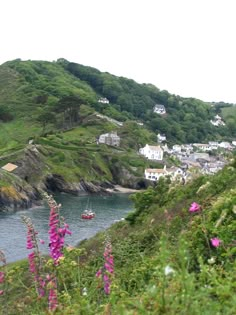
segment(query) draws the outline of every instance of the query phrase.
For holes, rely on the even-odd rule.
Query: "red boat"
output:
[[[90,210],[86,210],[81,214],[81,218],[84,219],[93,219],[95,217],[95,213]]]

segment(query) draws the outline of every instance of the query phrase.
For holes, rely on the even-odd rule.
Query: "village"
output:
[[[210,175],[214,174],[223,168],[228,163],[227,154],[228,153],[236,149],[236,141],[229,142],[225,141],[220,142],[216,141],[210,141],[207,143],[175,144],[170,147],[167,144],[166,136],[159,133],[157,136],[157,141],[156,145],[151,145],[147,144],[136,153],[143,156],[148,160],[158,162],[164,166],[161,168],[146,168],[144,171],[144,178],[151,181],[157,182],[162,177],[169,177],[171,181],[178,181],[182,183],[185,183],[197,175],[204,174]],[[116,131],[114,131],[109,133],[103,134],[97,139],[97,144],[104,144],[119,147],[121,140]],[[166,110],[164,105],[156,104],[153,109],[153,112],[160,115],[166,115]],[[217,114],[214,119],[210,121],[216,127],[224,124],[222,118]],[[122,123],[101,115],[98,116],[102,118],[108,119],[117,125],[122,127]],[[170,160],[174,161],[174,166],[166,167]]]

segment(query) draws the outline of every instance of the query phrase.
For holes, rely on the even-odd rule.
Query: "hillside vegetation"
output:
[[[181,143],[200,142],[211,140],[220,140],[226,138],[232,138],[236,136],[236,131],[233,127],[232,119],[235,123],[235,115],[230,117],[229,126],[223,127],[211,126],[210,121],[216,113],[215,107],[198,99],[190,98],[183,98],[177,95],[173,95],[150,84],[139,84],[132,80],[107,73],[103,73],[96,69],[70,62],[64,59],[60,59],[55,62],[37,61],[22,61],[18,59],[6,63],[0,66],[0,105],[1,131],[3,135],[1,139],[0,148],[25,143],[28,138],[40,135],[47,130],[53,132],[70,128],[75,128],[80,125],[80,108],[82,104],[90,106],[90,108],[120,121],[138,120],[143,122],[145,128],[154,133],[165,133],[170,143],[183,142]],[[166,108],[168,114],[161,116],[152,112],[154,104],[163,104]],[[106,97],[110,102],[106,104],[98,103],[99,97]],[[4,138],[8,135],[8,144]]]
[[[150,188],[146,191],[132,196],[135,206],[135,211],[129,214],[125,221],[114,224],[111,228],[80,244],[78,248],[65,247],[60,258],[43,259],[38,270],[40,276],[46,284],[42,286],[44,294],[37,290],[38,278],[35,278],[35,268],[28,270],[28,263],[24,261],[11,265],[6,265],[2,259],[4,279],[1,283],[0,307],[3,314],[45,314],[49,312],[57,314],[156,314],[164,314],[213,315],[217,314],[234,315],[236,306],[236,280],[235,275],[236,259],[236,189],[236,160],[217,174],[209,177],[203,176],[184,186],[173,187],[164,181],[155,188]],[[35,244],[28,248],[36,252]],[[30,231],[32,237],[32,225],[28,224]],[[51,280],[56,276],[57,285]],[[52,216],[51,221],[50,230],[53,225]],[[35,260],[36,267],[40,261]]]

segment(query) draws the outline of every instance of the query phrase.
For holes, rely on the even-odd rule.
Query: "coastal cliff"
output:
[[[100,181],[98,177],[93,179],[89,179],[76,174],[71,180],[63,174],[55,171],[48,161],[46,154],[45,155],[46,149],[40,145],[29,145],[16,156],[11,157],[14,161],[15,169],[10,172],[0,168],[0,211],[7,211],[28,208],[40,204],[42,200],[42,193],[46,191],[47,193],[61,192],[78,195],[83,194],[110,194],[117,191],[116,185],[120,185],[132,189],[142,189],[147,187],[148,183],[140,177],[134,176],[127,168],[114,166],[115,167],[110,169],[112,175],[109,180],[103,177]],[[2,159],[1,163],[9,161],[9,156]]]

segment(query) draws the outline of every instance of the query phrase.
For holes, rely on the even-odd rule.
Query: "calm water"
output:
[[[61,215],[64,216],[66,223],[68,223],[73,235],[69,236],[66,236],[66,244],[75,245],[80,241],[86,238],[90,238],[98,232],[107,228],[117,221],[126,216],[129,212],[133,210],[133,205],[129,198],[129,194],[116,194],[112,196],[74,196],[63,194],[55,196],[55,201],[62,204]],[[26,257],[29,252],[26,248],[26,228],[21,220],[21,215],[25,215],[31,218],[38,233],[39,238],[45,240],[45,245],[41,245],[40,250],[46,254],[48,251],[48,228],[49,208],[45,203],[45,206],[34,208],[13,213],[0,213],[0,249],[4,251],[8,262],[12,262]],[[87,207],[88,201],[93,211],[96,213],[96,217],[91,220],[81,220],[81,214]]]

